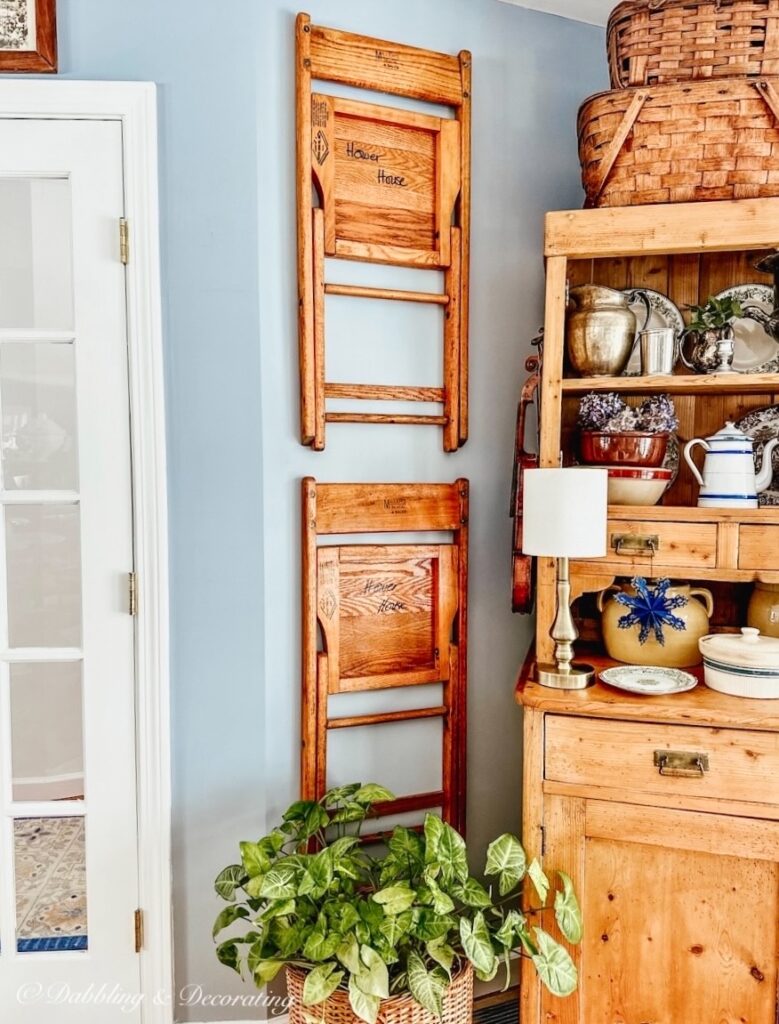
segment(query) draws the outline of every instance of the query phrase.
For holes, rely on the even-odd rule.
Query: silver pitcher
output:
[[[687,330],[683,333],[680,352],[682,363],[699,374],[735,374],[732,367],[735,351],[735,341],[731,324],[723,327],[699,332]],[[693,340],[689,359],[686,351],[688,338]]]
[[[570,289],[566,321],[566,342],[569,361],[575,372],[584,377],[597,376],[619,376],[624,372],[637,341],[637,319],[629,305],[639,299],[645,304],[646,317],[641,330],[645,329],[651,314],[651,308],[647,296],[640,289],[627,294],[605,286],[589,284]]]

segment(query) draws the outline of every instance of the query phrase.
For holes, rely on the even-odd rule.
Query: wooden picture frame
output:
[[[0,0],[0,73],[16,72],[23,73],[57,73],[56,0]]]

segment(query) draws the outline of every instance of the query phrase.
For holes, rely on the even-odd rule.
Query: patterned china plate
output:
[[[766,442],[775,437],[779,437],[779,406],[770,406],[760,409],[754,410],[739,420],[736,426],[754,441],[754,453],[756,470],[762,465],[764,447]],[[772,481],[767,490],[760,493],[758,497],[760,506],[779,506],[779,447],[773,453],[773,466],[774,472]]]
[[[671,470],[672,474],[669,487],[674,484],[678,476],[680,468],[681,451],[679,441],[676,434],[670,434],[668,446],[663,463],[663,468]]]
[[[683,317],[677,306],[665,295],[655,290],[643,288],[639,290],[647,296],[651,311],[647,329],[658,329],[672,327],[678,336],[683,331],[685,326]],[[640,347],[636,346],[632,354],[624,375],[640,375],[641,366]],[[636,316],[639,327],[643,323],[646,312],[643,302],[639,298],[629,306]],[[625,294],[636,292],[635,288],[622,289]]]
[[[736,372],[750,374],[779,372],[779,346],[756,321],[746,318],[742,318],[735,321],[733,325],[735,341],[733,368]],[[774,304],[774,287],[760,284],[746,284],[734,286],[718,293],[716,299],[733,298],[742,305],[757,306],[767,313],[773,312]]]
[[[629,692],[644,695],[665,695],[686,692],[698,686],[698,680],[690,673],[673,668],[648,666],[629,666],[625,665],[608,669],[600,673],[599,678],[611,686]]]

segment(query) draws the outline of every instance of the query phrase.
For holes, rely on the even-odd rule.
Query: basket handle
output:
[[[759,79],[753,83],[759,94],[773,114],[775,119],[779,122],[779,95],[772,83],[764,79]]]
[[[649,0],[647,7],[651,11],[660,9],[668,0]],[[715,5],[715,12],[719,12],[721,8],[721,0],[716,0]]]
[[[598,167],[595,185],[590,201],[594,204],[600,196],[617,159],[641,111],[649,96],[647,91],[641,90],[635,94],[623,117],[621,124],[603,156]]]

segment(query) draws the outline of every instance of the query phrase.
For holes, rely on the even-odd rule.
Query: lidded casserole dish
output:
[[[734,696],[763,699],[779,699],[779,639],[761,635],[758,629],[746,627],[738,634],[709,634],[699,639],[699,648],[703,658],[705,684],[713,689]]]

